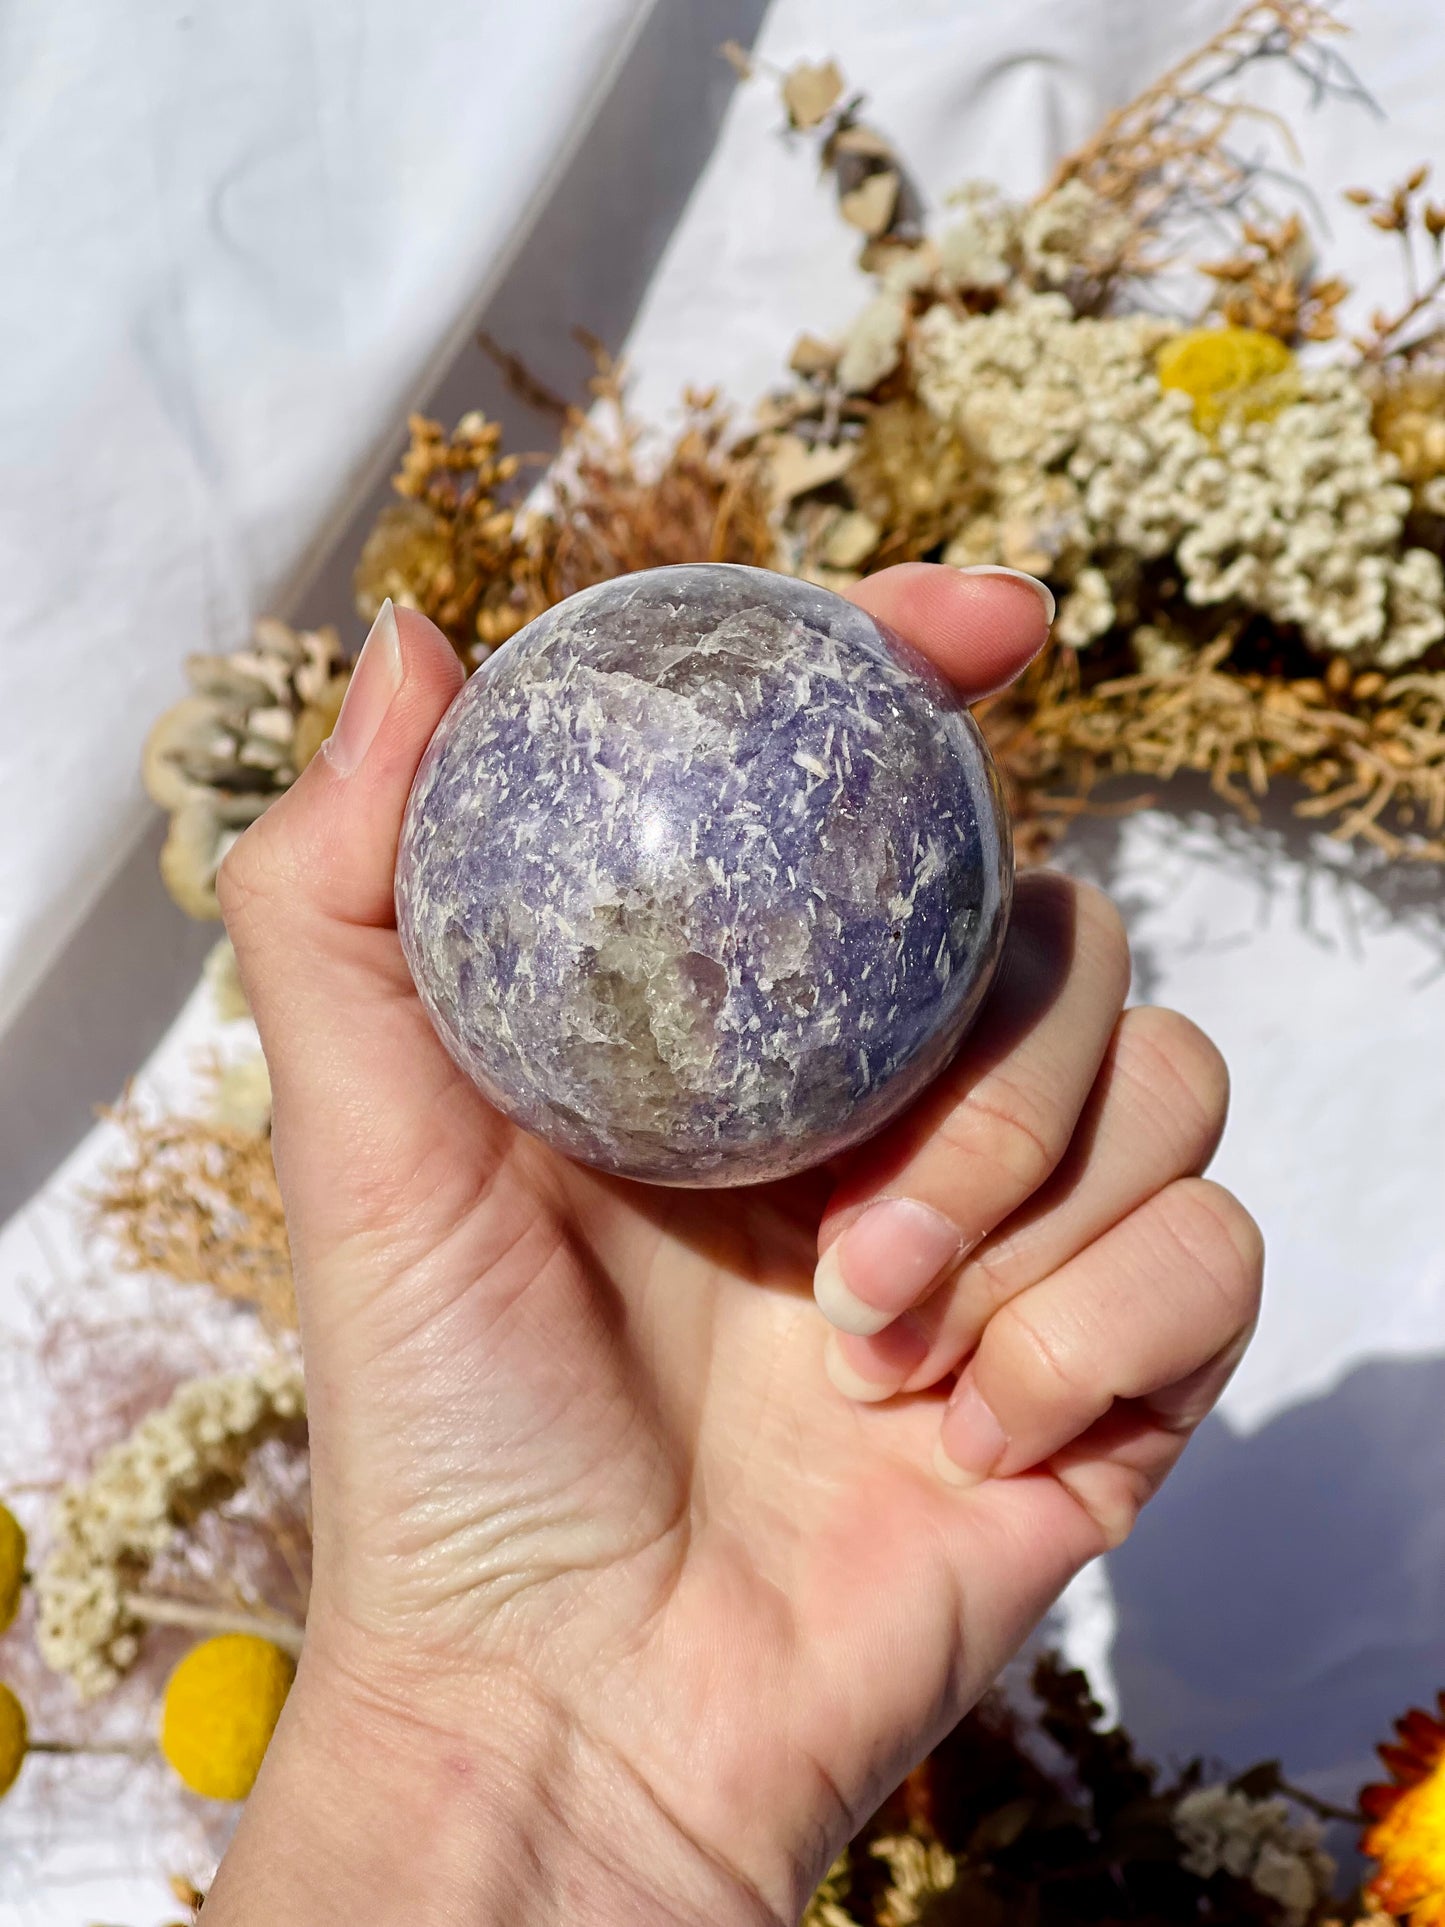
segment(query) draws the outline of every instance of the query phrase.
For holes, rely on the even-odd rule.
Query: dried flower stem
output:
[[[1445,673],[1417,673],[1389,679],[1345,676],[1338,693],[1319,680],[1242,675],[1226,666],[1234,638],[1225,637],[1177,672],[1116,678],[1085,685],[1074,652],[1056,649],[1018,687],[985,710],[982,719],[1023,817],[1025,846],[1043,853],[1069,800],[1048,795],[1050,786],[1067,782],[1083,797],[1106,775],[1143,775],[1165,780],[1184,770],[1207,775],[1214,791],[1249,819],[1257,819],[1259,802],[1276,780],[1296,780],[1312,792],[1294,808],[1305,819],[1335,819],[1332,833],[1339,841],[1360,838],[1394,858],[1445,861]]]
[[[118,1757],[142,1761],[153,1757],[154,1749],[151,1745],[115,1743],[75,1743],[32,1739],[28,1741],[26,1751],[31,1754],[68,1757],[85,1756]]]
[[[1249,191],[1261,169],[1230,147],[1231,132],[1241,119],[1271,122],[1288,151],[1293,145],[1287,128],[1263,108],[1223,97],[1222,92],[1245,68],[1264,60],[1283,59],[1297,68],[1316,94],[1337,93],[1367,99],[1348,66],[1322,43],[1345,30],[1330,8],[1316,0],[1251,0],[1224,30],[1166,71],[1157,81],[1108,117],[1093,137],[1059,163],[1040,200],[1076,179],[1128,217],[1132,235],[1116,267],[1120,277],[1145,277],[1173,264],[1175,251],[1162,241],[1162,232],[1176,214],[1202,214],[1236,225],[1249,216]]]
[[[269,1612],[232,1612],[192,1602],[132,1591],[122,1596],[123,1609],[129,1617],[146,1624],[183,1628],[211,1634],[246,1633],[267,1638],[287,1652],[300,1654],[305,1628],[285,1616]]]

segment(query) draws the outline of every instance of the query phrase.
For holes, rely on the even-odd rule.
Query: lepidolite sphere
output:
[[[402,944],[423,1001],[452,1056],[502,1112],[565,1153],[615,1174],[671,1185],[715,1186],[776,1179],[823,1160],[880,1129],[940,1070],[979,1006],[999,955],[1012,891],[1012,849],[992,763],[968,711],[927,662],[840,595],[767,572],[721,564],[644,571],[573,595],[514,636],[465,685],[431,741],[407,804],[395,890]]]

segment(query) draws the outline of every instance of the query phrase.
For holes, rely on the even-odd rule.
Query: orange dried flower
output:
[[[1438,1715],[1414,1708],[1396,1723],[1398,1742],[1383,1744],[1378,1750],[1392,1777],[1391,1782],[1369,1786],[1362,1793],[1361,1806],[1372,1822],[1362,1841],[1363,1851],[1378,1862],[1378,1870],[1366,1886],[1365,1897],[1370,1904],[1393,1915],[1409,1916],[1413,1927],[1445,1927],[1445,1694],[1438,1697]]]

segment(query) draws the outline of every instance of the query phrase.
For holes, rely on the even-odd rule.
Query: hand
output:
[[[1235,1366],[1257,1313],[1259,1234],[1233,1197],[1200,1179],[1224,1121],[1226,1075],[1214,1048],[1181,1016],[1124,1006],[1129,962],[1119,918],[1100,894],[1047,873],[1021,878],[1002,976],[963,1052],[908,1116],[837,1169],[739,1193],[659,1191],[574,1166],[508,1125],[453,1067],[416,999],[393,927],[392,868],[407,787],[462,674],[439,632],[405,611],[377,626],[328,749],[235,847],[222,870],[221,896],[272,1072],[276,1158],[292,1239],[308,1380],[314,1480],[315,1583],[302,1670],[241,1831],[207,1909],[207,1922],[354,1919],[359,1881],[367,1921],[459,1919],[614,1921],[792,1921],[834,1852],[916,1760],[968,1709],[1072,1574],[1124,1536]],[[971,699],[1017,674],[1045,637],[1040,599],[1020,583],[911,564],[865,581],[855,598],[929,654]]]

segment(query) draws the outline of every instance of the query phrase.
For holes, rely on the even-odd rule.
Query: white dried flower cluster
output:
[[[1199,1788],[1178,1801],[1172,1817],[1174,1829],[1185,1848],[1183,1866],[1203,1879],[1223,1871],[1248,1882],[1255,1890],[1278,1903],[1292,1927],[1301,1927],[1331,1890],[1337,1867],[1320,1845],[1321,1831],[1315,1821],[1295,1819],[1283,1798],[1257,1800],[1221,1784]]]
[[[872,388],[898,365],[908,316],[907,296],[900,290],[888,288],[876,296],[859,314],[845,340],[837,369],[837,381],[847,393],[862,393]]]
[[[943,278],[961,288],[985,291],[1004,288],[1013,276],[1012,258],[1017,244],[1018,214],[991,183],[971,181],[950,198],[963,210],[959,219],[943,231],[938,242]]]
[[[1058,640],[1068,647],[1080,649],[1114,626],[1117,612],[1108,578],[1100,568],[1089,566],[1080,570],[1070,591],[1062,598],[1054,625],[1054,632]]]
[[[1202,605],[1236,599],[1282,623],[1295,623],[1318,645],[1392,669],[1416,659],[1445,633],[1445,576],[1438,555],[1422,548],[1400,548],[1411,491],[1396,480],[1396,464],[1373,438],[1369,399],[1344,368],[1327,368],[1301,372],[1299,397],[1269,421],[1223,423],[1216,455],[1193,462],[1179,480],[1179,495],[1193,513],[1177,547],[1190,599]]]
[[[1132,234],[1130,221],[1108,205],[1081,180],[1069,180],[1024,210],[1018,222],[1018,244],[1024,270],[1036,285],[1060,287],[1078,273],[1098,272],[1114,263]]]
[[[38,1645],[48,1667],[70,1678],[82,1700],[92,1700],[110,1689],[137,1656],[139,1625],[125,1602],[140,1573],[170,1544],[178,1529],[177,1510],[183,1501],[218,1482],[238,1481],[250,1451],[278,1423],[302,1416],[306,1407],[300,1366],[279,1358],[251,1370],[198,1379],[182,1384],[165,1405],[147,1414],[130,1436],[104,1453],[86,1484],[66,1487],[53,1514],[51,1550],[37,1573]]]
[[[1032,203],[1021,207],[1006,200],[990,182],[970,182],[950,198],[963,212],[942,234],[938,243],[942,279],[961,290],[984,292],[1003,290],[1018,277],[1037,288],[1060,288],[1081,275],[1100,274],[1114,265],[1131,235],[1130,223],[1082,181],[1071,180]]]
[[[1153,355],[1174,330],[1171,323],[1140,315],[1108,320],[1077,319],[1063,295],[1034,295],[985,315],[957,316],[937,303],[916,326],[912,353],[918,392],[929,412],[957,428],[990,468],[991,509],[967,525],[944,558],[952,562],[1002,560],[1070,586],[1101,550],[1123,547],[1160,554],[1170,546],[1171,528],[1146,533],[1147,548],[1111,526],[1116,505],[1097,500],[1123,465],[1145,472],[1169,436],[1182,433],[1202,449],[1207,446],[1193,427],[1189,398],[1161,390],[1153,374]]]
[[[958,428],[992,470],[992,508],[961,531],[944,559],[955,562],[1002,560],[1073,586],[1084,570],[1121,555],[1145,560],[1175,553],[1187,598],[1198,606],[1234,601],[1299,628],[1314,645],[1391,669],[1415,659],[1445,633],[1445,574],[1432,551],[1400,548],[1410,493],[1396,479],[1396,464],[1372,437],[1368,397],[1344,369],[1299,370],[1294,397],[1268,420],[1227,417],[1214,439],[1198,430],[1189,395],[1159,385],[1154,358],[1177,327],[1154,317],[1078,318],[1060,295],[1034,295],[985,315],[960,316],[938,303],[919,321],[912,346],[918,391],[929,411]],[[1073,627],[1080,638],[1104,610],[1099,585],[1091,584]]]

